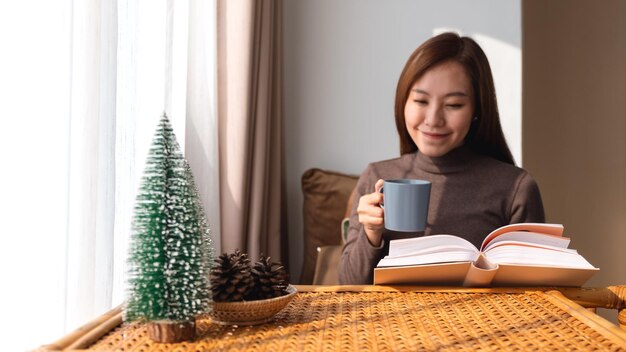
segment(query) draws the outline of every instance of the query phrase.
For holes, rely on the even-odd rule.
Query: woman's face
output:
[[[416,81],[412,87],[404,109],[406,129],[421,153],[431,157],[439,157],[462,145],[471,125],[474,112],[474,94],[469,77],[462,65],[454,61],[449,61],[437,65],[425,72],[423,76]]]

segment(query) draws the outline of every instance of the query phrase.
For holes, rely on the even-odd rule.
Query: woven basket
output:
[[[213,302],[213,307],[210,316],[213,322],[225,325],[255,325],[264,323],[269,321],[290,302],[297,292],[297,289],[290,284],[287,289],[287,294],[282,296],[269,299],[265,299],[252,301],[234,302]]]

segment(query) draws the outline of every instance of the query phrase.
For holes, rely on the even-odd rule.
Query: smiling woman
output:
[[[400,139],[400,158],[371,163],[362,174],[357,184],[355,202],[352,211],[347,241],[344,248],[339,272],[340,282],[347,284],[364,284],[372,282],[373,268],[388,249],[388,241],[396,238],[437,234],[455,234],[477,245],[482,241],[484,234],[504,225],[521,222],[544,222],[543,205],[537,184],[527,171],[515,166],[501,127],[492,75],[486,55],[473,39],[452,33],[443,33],[426,41],[411,54],[400,76],[396,90],[395,111],[396,126]],[[420,179],[430,181],[432,185],[426,230],[415,233],[401,233],[385,229],[382,188],[385,180],[398,178]]]
[[[474,95],[470,80],[463,66],[455,61],[449,61],[440,64],[427,71],[422,77],[415,82],[406,101],[404,111],[406,129],[419,150],[426,155],[432,157],[439,157],[462,145],[469,131],[474,111]]]

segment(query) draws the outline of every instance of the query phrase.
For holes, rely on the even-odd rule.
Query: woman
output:
[[[524,170],[515,166],[501,128],[493,80],[488,61],[482,49],[472,39],[445,32],[428,40],[415,50],[409,58],[402,72],[397,86],[395,104],[395,120],[400,139],[401,157],[369,164],[358,181],[349,229],[340,264],[339,275],[341,284],[371,284],[373,280],[373,268],[387,252],[388,240],[419,235],[452,234],[465,238],[478,247],[489,232],[506,224],[522,222],[544,222],[544,211],[538,186],[531,176]],[[421,233],[400,233],[384,229],[383,195],[379,192],[384,180],[399,178],[425,179],[432,182],[427,228]]]

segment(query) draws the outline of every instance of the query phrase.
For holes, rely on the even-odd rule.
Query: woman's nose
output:
[[[440,106],[434,105],[426,112],[425,124],[429,126],[434,126],[436,127],[441,126],[445,123],[444,122],[443,112]]]

